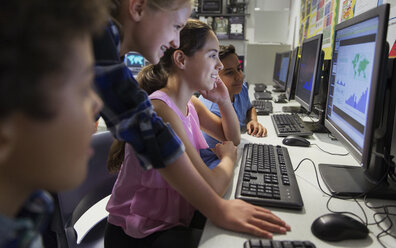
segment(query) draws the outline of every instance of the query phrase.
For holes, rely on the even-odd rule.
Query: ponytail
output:
[[[168,77],[168,73],[162,68],[161,64],[153,65],[151,64],[146,66],[141,69],[137,76],[137,80],[139,84],[140,88],[141,88],[146,91],[149,95],[154,92],[166,86]]]
[[[139,82],[139,86],[149,94],[166,86],[168,75],[162,68],[160,65],[148,65],[141,69],[137,76],[137,81]],[[125,142],[121,141],[115,140],[111,146],[108,157],[107,162],[107,166],[108,170],[112,173],[117,173],[120,169],[124,159],[125,149]]]

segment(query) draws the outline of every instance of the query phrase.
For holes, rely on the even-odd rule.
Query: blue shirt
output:
[[[238,94],[234,95],[234,102],[232,103],[240,124],[241,128],[246,125],[247,120],[246,119],[247,113],[252,107],[252,105],[249,97],[248,92],[247,84],[245,82],[242,87],[241,92]],[[221,117],[220,111],[217,104],[210,101],[200,96],[199,98],[204,105],[213,113],[220,117]],[[204,136],[210,148],[214,148],[217,143],[219,143],[220,142],[205,133],[203,133]]]
[[[104,103],[104,107],[101,114],[108,128],[113,134],[116,139],[125,141],[133,147],[137,154],[140,164],[144,169],[157,168],[163,168],[168,164],[174,162],[184,151],[184,145],[174,132],[169,125],[164,123],[161,118],[156,115],[147,94],[144,90],[140,89],[137,82],[128,68],[121,60],[119,55],[119,39],[118,30],[111,21],[105,31],[105,35],[100,39],[94,41],[94,46],[102,48],[95,50],[95,57],[96,61],[95,70],[95,86],[98,94],[102,99]]]
[[[46,228],[51,214],[53,210],[53,203],[51,195],[44,191],[37,191],[27,200],[21,210],[15,218],[9,218],[0,214],[0,247],[5,248],[39,248],[43,247],[41,236],[41,234]]]

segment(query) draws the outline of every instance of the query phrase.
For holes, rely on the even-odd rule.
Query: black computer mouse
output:
[[[284,145],[293,146],[299,146],[306,147],[310,146],[310,142],[306,139],[300,136],[294,135],[290,135],[286,137],[285,137],[282,142]]]
[[[369,231],[365,225],[359,221],[346,215],[340,214],[331,213],[319,217],[312,223],[311,228],[312,233],[317,237],[322,240],[329,241],[339,241],[351,239],[362,239],[368,236]]]

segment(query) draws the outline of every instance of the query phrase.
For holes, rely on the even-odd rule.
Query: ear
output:
[[[186,56],[183,51],[179,50],[177,50],[173,53],[172,57],[173,55],[173,61],[176,66],[181,69],[183,69],[185,68],[186,60]]]
[[[10,155],[11,157],[12,152],[15,147],[17,136],[15,124],[15,118],[11,117],[6,117],[8,118],[2,119],[0,121],[0,165],[4,164],[7,160],[8,162]]]
[[[146,7],[146,0],[127,0],[129,1],[128,12],[130,16],[133,20],[137,22],[141,20],[144,13],[144,11]]]

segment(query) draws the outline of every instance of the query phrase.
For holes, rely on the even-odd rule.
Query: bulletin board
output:
[[[334,28],[337,23],[338,17],[338,4],[340,0],[301,0],[300,26],[299,41],[300,47],[303,41],[303,40],[314,36],[318,34],[323,33],[322,49],[324,50],[325,54],[325,59],[331,59],[331,52],[333,40]]]
[[[396,0],[301,0],[301,4],[299,41],[300,47],[303,40],[309,38],[323,32],[323,39],[322,48],[325,53],[325,59],[331,59],[335,25],[351,18],[377,6],[386,3],[390,3],[391,7],[388,28],[387,40],[392,48],[393,43],[396,48]]]

